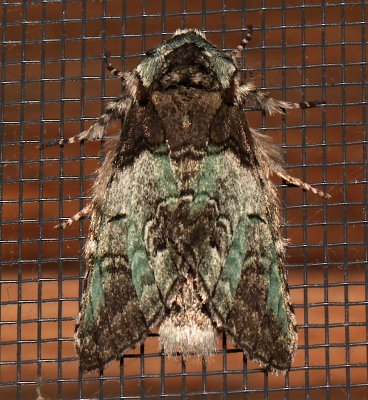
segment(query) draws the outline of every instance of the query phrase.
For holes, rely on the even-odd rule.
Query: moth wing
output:
[[[89,238],[86,244],[85,253],[87,264],[87,269],[84,292],[76,328],[76,346],[80,361],[80,366],[83,371],[98,369],[102,370],[105,364],[114,359],[118,359],[122,352],[129,348],[133,348],[143,341],[148,333],[150,311],[159,312],[160,304],[154,299],[150,298],[142,288],[154,287],[154,282],[151,276],[144,272],[147,265],[142,257],[142,241],[137,233],[136,224],[132,219],[130,184],[127,178],[131,172],[126,170],[114,169],[106,172],[106,168],[111,168],[112,163],[108,155],[97,177],[97,189],[93,200],[98,201],[98,206],[93,208]],[[103,179],[107,182],[104,187],[100,183]],[[139,294],[136,288],[141,285]],[[157,302],[155,306],[150,306],[153,302]],[[107,173],[112,178],[106,179]]]
[[[282,263],[282,241],[274,237],[267,223],[257,216],[248,216],[241,219],[213,298],[214,305],[224,323],[225,331],[237,347],[241,348],[251,359],[260,363],[270,370],[278,372],[283,372],[289,369],[295,355],[297,344],[297,331],[295,318],[288,291],[286,276],[286,272]],[[241,273],[237,274],[232,273],[240,267],[236,264],[240,265]],[[239,276],[238,280],[234,279],[234,275]]]
[[[135,292],[126,260],[121,257],[96,257],[88,266],[88,270],[86,278],[86,285],[76,328],[76,346],[80,361],[80,367],[82,371],[89,371],[97,369],[103,370],[105,364],[119,357],[124,350],[134,347],[143,341],[148,332],[145,320],[139,306],[139,302]]]

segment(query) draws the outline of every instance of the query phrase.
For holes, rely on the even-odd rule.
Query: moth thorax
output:
[[[176,296],[172,304],[171,310],[168,317],[163,321],[159,329],[160,343],[166,355],[174,355],[179,353],[185,357],[190,355],[201,356],[206,356],[216,352],[217,337],[216,332],[209,317],[205,311],[203,311],[204,304],[195,288],[193,279],[188,279]]]

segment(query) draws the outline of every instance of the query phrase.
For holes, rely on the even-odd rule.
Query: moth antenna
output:
[[[245,37],[243,38],[237,48],[232,51],[232,54],[236,59],[240,58],[242,53],[249,42],[252,39],[253,35],[253,29],[251,24],[250,24],[248,25],[247,25]]]
[[[110,55],[111,54],[107,52],[104,57],[105,64],[108,71],[110,71],[111,75],[113,75],[119,78],[120,78],[123,82],[125,78],[124,76],[125,74],[116,68],[109,62]]]
[[[92,209],[92,203],[89,203],[88,205],[84,207],[84,208],[74,215],[66,220],[65,222],[58,224],[54,226],[55,229],[60,228],[64,229],[68,226],[77,221],[78,221],[83,218],[87,217],[91,213]]]
[[[252,38],[253,36],[253,29],[251,24],[250,23],[247,27],[245,38],[243,38],[241,42],[238,46],[237,48],[239,51],[240,52],[244,50],[246,46]]]
[[[327,199],[331,198],[331,195],[315,188],[310,185],[307,183],[297,178],[278,170],[279,171],[275,171],[276,174],[287,182],[291,184],[299,187],[305,190],[311,191],[313,193],[320,196],[321,197]]]

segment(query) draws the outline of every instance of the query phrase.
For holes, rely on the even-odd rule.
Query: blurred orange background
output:
[[[51,399],[142,397],[149,394],[154,398],[196,398],[222,399],[227,392],[230,399],[323,399],[367,399],[367,202],[366,75],[365,4],[361,3],[298,1],[279,2],[273,1],[139,1],[108,1],[3,3],[1,11],[3,37],[1,99],[1,246],[0,395],[3,399],[44,397]],[[250,126],[267,131],[282,147],[283,155],[292,174],[320,188],[322,181],[333,198],[327,201],[297,188],[284,186],[278,181],[285,235],[291,242],[288,253],[289,284],[299,326],[299,350],[288,377],[265,374],[219,335],[219,353],[204,365],[201,360],[189,360],[184,364],[180,357],[166,358],[159,353],[157,337],[153,334],[142,347],[129,352],[121,364],[114,362],[106,369],[103,379],[96,374],[79,375],[73,340],[75,317],[78,313],[83,273],[82,249],[89,222],[76,223],[64,231],[52,228],[57,222],[76,213],[87,201],[94,174],[101,158],[99,143],[38,149],[39,142],[47,139],[72,136],[87,127],[102,111],[107,99],[120,95],[120,82],[109,77],[102,56],[108,50],[117,68],[128,70],[135,67],[146,50],[160,43],[178,28],[197,28],[206,31],[207,38],[221,48],[236,48],[242,37],[242,29],[250,22],[254,28],[253,40],[249,43],[244,59],[258,87],[267,88],[273,97],[294,101],[324,99],[329,104],[324,108],[265,118],[257,113],[249,113]]]

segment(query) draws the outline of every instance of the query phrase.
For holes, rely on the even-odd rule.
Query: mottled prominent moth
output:
[[[177,31],[173,38],[147,52],[146,56],[132,72],[121,73],[107,62],[108,69],[123,80],[124,94],[108,104],[105,113],[87,130],[68,140],[61,140],[60,144],[102,139],[109,123],[115,119],[121,120],[122,126],[120,134],[108,151],[95,181],[92,201],[86,208],[65,222],[64,226],[86,215],[91,215],[91,226],[85,252],[87,267],[84,292],[76,328],[76,346],[82,371],[102,369],[108,362],[119,357],[125,350],[141,344],[153,326],[158,327],[161,347],[166,354],[197,355],[207,356],[216,350],[217,332],[225,332],[228,338],[248,356],[272,372],[285,372],[290,368],[297,346],[297,328],[288,290],[286,269],[284,264],[285,242],[281,237],[277,201],[270,174],[276,174],[286,181],[325,197],[329,196],[285,172],[277,150],[267,137],[249,127],[244,109],[259,110],[271,113],[283,113],[288,109],[316,107],[320,102],[290,103],[273,99],[258,90],[248,81],[242,82],[238,61],[242,50],[251,37],[251,27],[248,27],[247,36],[234,52],[224,52],[208,42],[203,34],[196,30]]]

